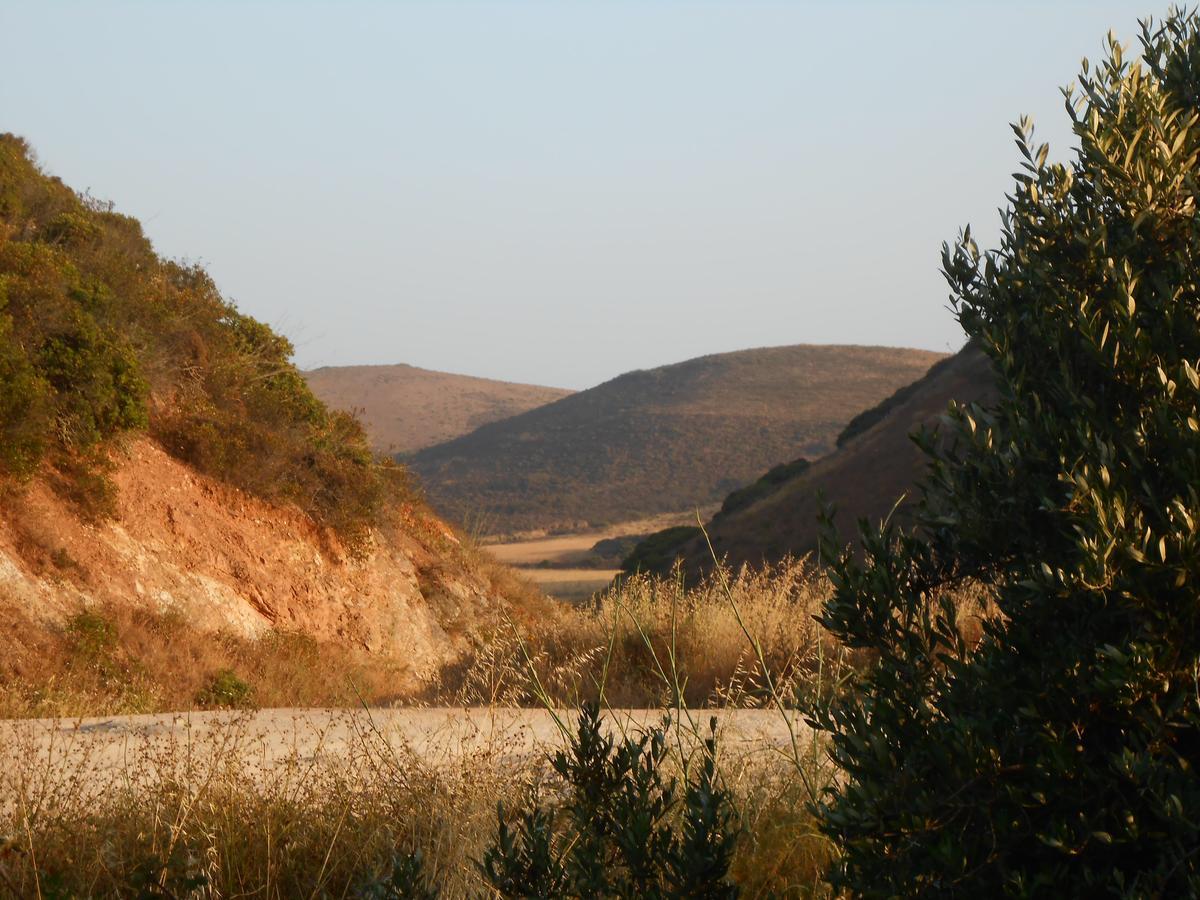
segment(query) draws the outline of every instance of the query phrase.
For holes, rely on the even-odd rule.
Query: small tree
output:
[[[598,703],[584,703],[569,747],[549,760],[565,789],[558,801],[528,803],[513,830],[501,808],[496,838],[479,865],[488,884],[499,897],[546,897],[732,900],[740,893],[727,877],[738,834],[735,813],[729,793],[720,785],[716,765],[716,718],[710,721],[710,734],[701,745],[699,763],[681,782],[667,773],[669,720],[640,734],[619,739],[605,733]]]
[[[1021,163],[998,251],[980,254],[968,230],[942,254],[959,321],[994,364],[1000,395],[993,405],[952,408],[943,434],[918,437],[932,461],[913,529],[863,529],[865,558],[860,565],[844,554],[830,572],[836,590],[822,613],[825,627],[873,660],[850,692],[812,716],[832,737],[833,755],[847,776],[821,807],[825,831],[843,848],[833,881],[854,895],[1194,896],[1200,893],[1200,309],[1200,167],[1200,25],[1195,14],[1175,11],[1163,23],[1142,22],[1142,58],[1131,62],[1111,36],[1105,61],[1064,92],[1080,147],[1070,165],[1049,164],[1027,121],[1015,127]],[[983,584],[995,600],[977,644],[964,640],[952,594],[964,584]]]

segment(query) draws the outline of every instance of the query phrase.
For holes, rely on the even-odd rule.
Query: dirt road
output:
[[[365,752],[399,754],[411,760],[433,764],[472,754],[520,757],[552,751],[564,743],[557,719],[567,728],[573,728],[574,714],[536,709],[484,708],[462,709],[433,708],[382,710],[324,710],[276,709],[247,712],[201,712],[107,717],[76,720],[11,720],[0,722],[0,766],[11,767],[19,757],[22,770],[71,769],[81,776],[128,768],[131,760],[158,760],[157,765],[177,765],[207,758],[234,760],[269,776],[273,766],[308,761],[352,763]],[[778,712],[762,710],[687,711],[698,731],[707,731],[709,717],[716,716],[724,752],[790,751],[791,739],[786,722]],[[661,721],[662,710],[616,710],[605,719],[615,730],[635,730]],[[686,744],[695,741],[686,725],[679,737]],[[804,737],[804,725],[796,723],[797,733]]]

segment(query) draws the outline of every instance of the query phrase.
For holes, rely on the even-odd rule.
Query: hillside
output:
[[[498,533],[589,527],[709,504],[770,466],[800,456],[817,457],[833,449],[837,434],[857,412],[876,403],[921,374],[941,355],[927,351],[877,347],[797,345],[716,354],[650,370],[630,372],[608,382],[506,420],[486,425],[463,437],[418,452],[411,459],[436,509],[456,518],[480,516],[482,530]]]
[[[291,362],[291,344],[226,301],[201,268],[158,258],[137,221],[74,191],[40,170],[22,139],[0,134],[0,612],[11,625],[0,662],[0,688],[18,676],[38,633],[62,635],[71,618],[91,608],[177,616],[189,628],[252,638],[284,631],[401,660],[397,683],[410,685],[464,649],[471,630],[505,604],[512,577],[473,554],[427,509],[402,467],[373,456],[358,421],[319,402]]]
[[[403,454],[454,439],[488,423],[513,416],[569,395],[571,390],[521,384],[427,370],[403,364],[391,365],[331,366],[307,371],[303,374],[313,392],[330,408],[357,413],[376,452]]]
[[[934,425],[950,401],[985,401],[992,391],[990,363],[982,353],[969,347],[933,366],[925,376],[858,416],[846,427],[835,453],[802,467],[792,476],[765,487],[752,502],[716,516],[706,525],[716,553],[736,565],[777,561],[784,556],[805,554],[817,548],[819,495],[836,506],[838,528],[844,539],[853,540],[856,523],[861,517],[877,522],[887,515],[901,495],[912,490],[922,472],[925,459],[908,436],[923,424]],[[679,557],[692,575],[711,568],[711,553],[695,528],[649,538],[637,553],[644,569],[665,571]],[[896,514],[904,516],[903,505]]]

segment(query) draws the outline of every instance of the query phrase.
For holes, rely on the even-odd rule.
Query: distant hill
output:
[[[943,355],[928,351],[879,347],[798,345],[716,354],[650,370],[630,372],[608,382],[417,453],[409,461],[438,510],[455,517],[479,516],[483,529],[495,533],[580,528],[710,504],[769,467],[799,456],[817,457],[834,449],[837,434],[855,414],[915,379]]]
[[[573,393],[565,389],[527,385],[427,370],[403,364],[324,367],[304,372],[304,376],[313,392],[327,405],[336,409],[357,412],[375,449],[381,452],[408,453],[464,435],[482,425],[512,416],[551,402]]]
[[[837,507],[836,522],[843,537],[852,541],[859,518],[877,522],[887,515],[904,492],[911,492],[923,472],[924,458],[908,436],[923,424],[933,424],[952,399],[963,402],[986,400],[993,390],[991,364],[981,352],[969,347],[935,364],[925,376],[854,418],[839,437],[837,451],[807,466],[797,466],[795,475],[775,483],[765,476],[757,482],[757,496],[749,504],[726,503],[727,512],[717,514],[706,526],[716,552],[734,564],[757,564],[814,551],[818,537],[819,494]],[[711,567],[711,556],[702,537],[695,529],[650,537],[630,561],[648,560],[642,567],[665,572],[676,558],[681,558],[691,575]],[[730,498],[749,491],[745,487]],[[904,506],[896,514],[904,516]]]

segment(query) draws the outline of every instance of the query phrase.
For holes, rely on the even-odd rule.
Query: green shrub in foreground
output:
[[[502,897],[734,898],[739,892],[726,878],[738,836],[730,795],[719,785],[715,765],[715,720],[694,773],[681,784],[666,772],[668,722],[643,734],[616,739],[604,733],[598,704],[583,705],[576,732],[567,750],[556,753],[550,764],[566,785],[566,796],[558,803],[532,803],[521,811],[514,828],[501,808],[496,841],[485,853],[480,867],[488,884]]]
[[[822,623],[849,647],[868,650],[875,660],[848,694],[812,715],[833,736],[834,758],[846,775],[821,809],[826,832],[842,847],[834,884],[854,896],[1197,896],[1200,892],[1200,379],[1200,231],[1195,218],[1200,172],[1200,20],[1177,12],[1158,27],[1143,25],[1141,61],[1130,62],[1114,41],[1100,66],[1085,69],[1067,103],[1081,147],[1071,165],[1048,164],[1025,122],[1017,129],[1021,163],[998,251],[980,254],[968,233],[943,256],[961,325],[993,360],[1001,393],[994,407],[955,408],[943,440],[920,439],[932,462],[920,508],[920,530],[864,530],[865,563],[844,555],[829,575],[836,590],[823,611]],[[973,581],[992,591],[997,609],[976,646],[965,643],[948,589]]]

